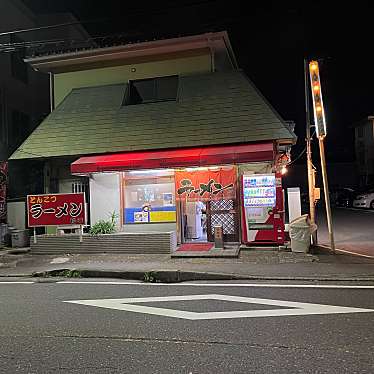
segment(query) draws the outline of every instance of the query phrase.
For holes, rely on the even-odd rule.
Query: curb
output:
[[[284,276],[241,275],[233,274],[215,273],[205,272],[162,270],[140,271],[122,271],[100,270],[76,269],[58,269],[41,272],[37,272],[27,275],[22,275],[24,277],[56,277],[77,278],[113,278],[143,281],[147,283],[176,283],[188,281],[219,280],[250,280],[267,281],[271,280],[282,281],[324,281],[369,282],[374,282],[374,276],[361,276],[357,277],[335,276],[294,276],[290,277]],[[9,275],[11,277],[21,277],[21,275]]]
[[[7,250],[7,254],[17,255],[18,254],[25,254],[29,253],[31,249],[29,248],[31,247],[27,247],[25,248],[14,248]]]
[[[149,283],[154,283],[158,282],[163,283],[175,283],[188,281],[205,280],[231,280],[248,279],[248,278],[232,274],[226,274],[202,272],[163,270],[137,271],[122,271],[100,270],[74,269],[59,269],[49,271],[32,273],[31,277],[60,277],[70,273],[67,277],[72,278],[76,277],[83,278],[114,278],[143,281]]]

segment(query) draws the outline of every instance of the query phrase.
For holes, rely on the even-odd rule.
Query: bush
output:
[[[118,218],[117,214],[114,212],[110,214],[110,221],[100,220],[92,226],[91,227],[89,232],[91,235],[108,234],[114,233],[116,230],[116,219]]]

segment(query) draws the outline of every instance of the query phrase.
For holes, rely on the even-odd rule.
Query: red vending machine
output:
[[[283,216],[284,210],[283,195],[280,175],[272,174],[251,174],[242,176],[242,193],[243,231],[242,229],[243,242],[247,244],[284,244],[285,237],[284,234],[284,223]]]

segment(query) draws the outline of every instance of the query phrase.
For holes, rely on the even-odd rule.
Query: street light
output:
[[[319,69],[318,61],[310,61],[309,66],[310,82],[313,100],[314,118],[316,133],[319,140],[320,155],[321,161],[321,166],[323,181],[326,211],[331,250],[335,252],[335,247],[332,223],[331,207],[330,205],[328,181],[326,168],[326,164],[324,146],[324,139],[327,133],[326,126],[325,113],[323,103]]]

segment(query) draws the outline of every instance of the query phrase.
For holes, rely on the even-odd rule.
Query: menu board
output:
[[[246,207],[275,207],[276,198],[275,175],[271,174],[263,175],[257,175],[244,175],[243,178],[244,205]]]

